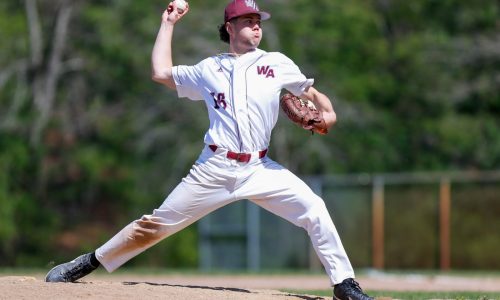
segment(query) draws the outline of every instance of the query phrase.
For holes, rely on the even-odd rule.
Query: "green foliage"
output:
[[[25,17],[18,8],[12,5],[12,2],[5,2],[5,1],[0,4],[0,36],[4,41],[0,49],[0,66],[4,67],[14,60],[20,59],[19,54],[26,53],[28,45],[27,42],[28,39],[26,35],[27,30],[26,26]]]
[[[29,194],[12,188],[18,184],[24,185],[22,171],[26,166],[29,159],[27,150],[23,144],[18,140],[4,135],[0,141],[0,170],[3,170],[0,174],[0,218],[1,222],[0,231],[0,239],[2,242],[0,252],[6,256],[11,257],[14,255],[16,249],[14,244],[20,233],[17,225],[16,227],[17,211],[18,207]]]

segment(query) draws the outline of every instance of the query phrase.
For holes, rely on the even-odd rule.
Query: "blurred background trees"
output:
[[[202,148],[203,135],[208,123],[203,104],[177,99],[176,94],[150,81],[150,54],[166,2],[161,1],[123,0],[9,0],[0,2],[0,185],[0,266],[44,266],[53,258],[70,258],[82,251],[93,250],[128,222],[155,208],[186,173]],[[316,87],[331,97],[339,118],[338,124],[328,137],[311,136],[282,118],[275,129],[271,149],[271,157],[279,155],[279,161],[298,174],[341,174],[355,172],[383,172],[445,170],[489,170],[498,168],[500,161],[500,5],[497,1],[431,0],[409,1],[375,0],[327,0],[309,1],[260,0],[261,9],[270,11],[274,18],[264,23],[264,38],[261,48],[268,51],[280,51],[292,58],[306,75],[316,79]],[[225,1],[190,0],[191,11],[177,26],[174,38],[174,64],[193,64],[206,57],[226,50],[227,45],[219,41],[217,27],[221,23]],[[196,266],[196,228],[190,227],[181,235],[175,235],[151,251],[169,254],[157,258],[165,266]]]

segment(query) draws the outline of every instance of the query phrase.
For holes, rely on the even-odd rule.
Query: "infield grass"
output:
[[[423,292],[413,291],[409,292],[395,291],[375,291],[365,290],[367,294],[380,300],[393,299],[416,300],[422,300],[431,299],[436,300],[440,299],[469,300],[500,300],[500,292]],[[295,294],[299,294],[323,296],[329,299],[332,297],[332,290],[281,290],[284,292]]]

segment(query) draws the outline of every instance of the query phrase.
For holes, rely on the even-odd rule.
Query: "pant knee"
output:
[[[304,215],[299,221],[299,226],[303,227],[309,234],[325,224],[331,222],[331,219],[325,204],[323,200],[320,199],[313,204],[313,205],[309,207],[307,211]]]
[[[151,216],[144,216],[140,219],[136,220],[132,223],[132,229],[130,232],[128,237],[129,241],[133,241],[139,248],[153,243],[162,238],[166,235],[165,232],[164,225],[151,219]]]

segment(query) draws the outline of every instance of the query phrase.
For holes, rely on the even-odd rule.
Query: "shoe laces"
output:
[[[362,288],[360,287],[359,283],[354,280],[351,279],[350,282],[350,284],[352,288],[361,292],[363,292]]]
[[[363,291],[359,284],[359,283],[352,279],[349,279],[346,283],[346,293],[349,294],[362,294],[363,296],[367,296]]]

